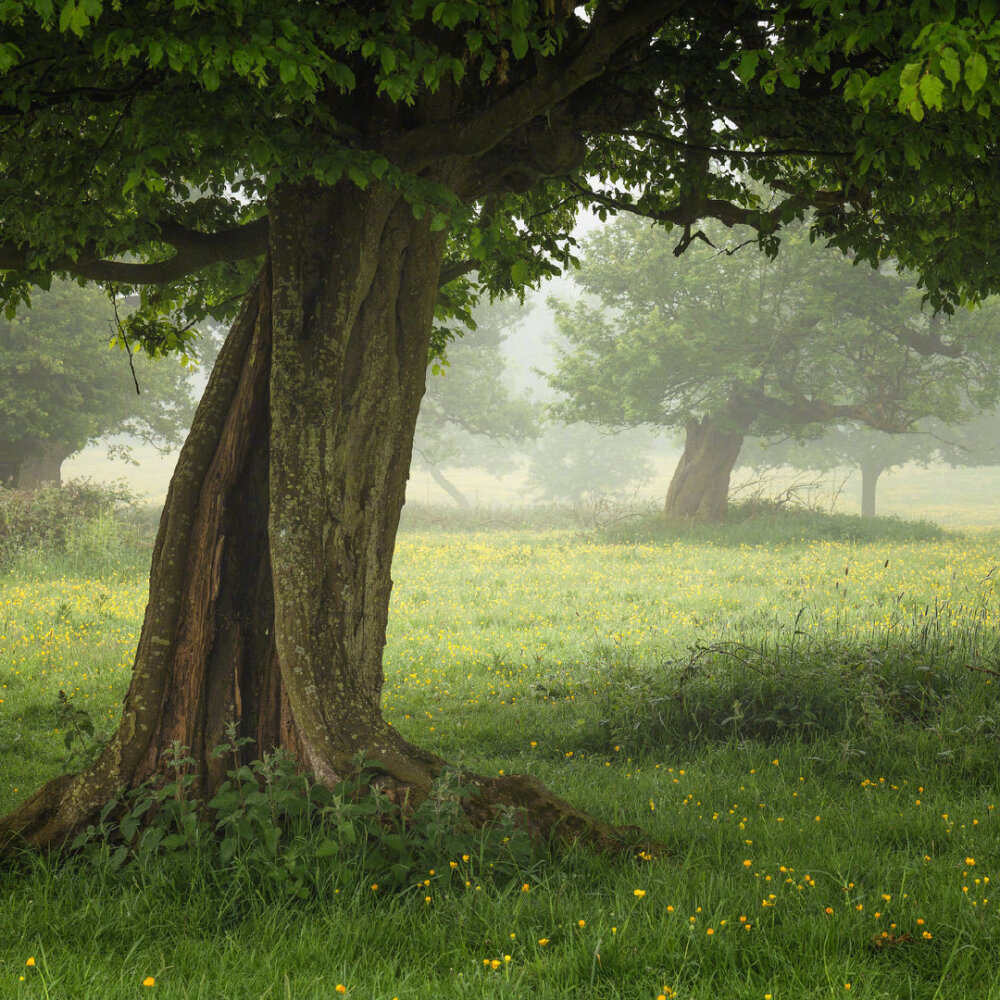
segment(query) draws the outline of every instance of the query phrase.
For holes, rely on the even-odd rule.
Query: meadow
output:
[[[827,533],[818,518],[800,529],[661,534],[637,531],[406,531],[399,540],[386,662],[386,714],[411,740],[482,773],[531,772],[574,803],[614,822],[638,825],[665,848],[659,857],[605,858],[583,848],[516,850],[495,838],[452,834],[407,853],[395,884],[377,880],[361,848],[331,857],[301,832],[287,849],[310,870],[305,891],[289,893],[289,854],[235,856],[223,865],[209,852],[154,852],[130,862],[101,847],[70,861],[27,857],[0,872],[0,996],[76,1000],[154,995],[172,998],[457,998],[488,997],[791,1000],[824,997],[1000,998],[1000,919],[991,887],[1000,877],[1000,642],[997,635],[1000,534],[947,533],[889,522],[857,541],[841,528]],[[0,812],[95,749],[80,712],[105,731],[115,722],[146,598],[141,551],[99,561],[88,552],[14,561],[0,579]]]

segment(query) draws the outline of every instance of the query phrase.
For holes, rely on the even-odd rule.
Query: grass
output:
[[[776,529],[751,545],[708,534],[619,541],[571,532],[410,532],[400,536],[386,665],[386,713],[410,739],[483,772],[531,771],[568,799],[616,822],[637,824],[668,847],[662,861],[610,860],[577,850],[501,863],[488,844],[446,842],[437,856],[413,856],[401,889],[373,888],[367,857],[331,861],[306,834],[293,845],[315,876],[306,899],[287,896],[281,855],[269,862],[238,857],[225,867],[205,855],[172,855],[118,868],[108,853],[65,863],[31,857],[0,874],[0,996],[86,999],[151,994],[174,998],[330,998],[339,983],[356,998],[734,998],[785,1000],[826,997],[1000,998],[1000,923],[991,889],[1000,877],[1000,786],[996,564],[998,536],[903,529],[896,522],[863,542],[846,540],[833,525]],[[58,691],[110,727],[122,695],[145,598],[145,581],[137,572],[89,578],[37,560],[0,578],[0,812],[68,764]]]

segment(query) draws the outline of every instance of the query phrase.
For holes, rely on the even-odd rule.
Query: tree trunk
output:
[[[434,465],[428,464],[426,467],[428,472],[437,485],[449,495],[459,508],[466,510],[471,509],[471,504],[464,494]]]
[[[876,494],[878,479],[885,470],[884,464],[876,460],[866,459],[859,462],[862,475],[862,495],[861,514],[863,518],[872,518],[876,516]]]
[[[668,490],[664,511],[667,518],[715,522],[721,521],[725,515],[731,474],[742,446],[745,428],[724,417],[708,415],[699,420],[691,419],[687,422],[684,451],[676,469]]]
[[[0,485],[16,489],[33,490],[46,485],[61,486],[61,466],[72,450],[60,442],[41,441],[32,445],[17,449],[14,454],[7,453],[4,460],[0,461]]]
[[[404,740],[381,716],[382,660],[391,585],[390,567],[424,380],[444,240],[396,193],[373,185],[363,192],[347,184],[325,189],[312,186],[278,188],[270,206],[271,251],[220,354],[171,483],[154,550],[148,606],[120,726],[96,762],[85,771],[51,781],[0,822],[0,853],[14,846],[57,847],[94,817],[117,794],[163,772],[165,756],[176,742],[190,748],[199,778],[195,794],[210,797],[229,767],[210,755],[231,723],[256,742],[242,750],[245,760],[276,747],[288,748],[321,781],[330,785],[349,772],[357,754],[377,763],[386,789],[419,802],[444,763]],[[470,817],[485,820],[503,805],[524,806],[533,831],[585,838],[604,846],[620,845],[625,832],[588,817],[525,776],[488,779],[469,775],[476,792],[465,803]]]

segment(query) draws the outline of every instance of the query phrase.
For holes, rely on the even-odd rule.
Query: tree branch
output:
[[[682,150],[689,150],[707,153],[722,158],[762,159],[787,156],[817,156],[837,158],[847,158],[853,156],[851,152],[838,150],[801,148],[781,148],[758,150],[743,150],[732,148],[688,143],[669,135],[651,129],[623,129],[620,134],[648,140]]]
[[[171,220],[161,220],[157,225],[160,239],[176,249],[175,255],[163,261],[131,262],[100,258],[93,252],[84,251],[75,259],[64,257],[45,262],[48,270],[65,272],[73,276],[99,281],[112,281],[130,285],[170,283],[220,261],[242,259],[266,253],[268,238],[268,218],[264,217],[238,227],[213,233],[204,233],[189,229]],[[30,274],[32,268],[28,251],[21,245],[6,243],[0,245],[0,270],[20,271]]]
[[[465,259],[442,266],[439,279],[438,286],[441,287],[462,276],[476,270],[480,266],[481,262],[473,259]]]
[[[585,198],[618,211],[628,212],[658,222],[687,227],[703,218],[715,218],[729,228],[739,225],[745,225],[760,232],[772,232],[788,209],[803,210],[810,207],[829,207],[829,192],[817,192],[824,197],[813,203],[806,195],[792,194],[773,209],[767,210],[752,209],[721,199],[692,198],[690,202],[663,209],[643,208],[636,204],[592,189],[574,180],[571,184]],[[689,234],[681,245],[680,252],[699,234]]]
[[[625,4],[616,17],[604,16],[604,7],[596,13],[588,29],[565,60],[544,60],[534,76],[481,112],[457,122],[439,122],[386,137],[385,150],[397,164],[409,171],[417,171],[446,157],[476,158],[489,152],[514,131],[548,111],[601,74],[610,58],[624,45],[651,30],[685,5],[681,0],[668,4],[661,0],[635,0]]]

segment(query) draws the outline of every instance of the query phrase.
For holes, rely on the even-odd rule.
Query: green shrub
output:
[[[992,688],[981,679],[1000,658],[1000,640],[994,637],[981,644],[966,632],[959,638],[941,631],[938,609],[932,609],[899,635],[874,637],[868,642],[799,632],[747,642],[695,643],[684,657],[650,663],[617,646],[604,644],[592,653],[595,682],[592,687],[597,728],[592,735],[592,748],[606,753],[619,743],[642,755],[729,743],[775,744],[793,740],[807,744],[830,739],[849,742],[868,754],[913,739],[931,738],[937,756],[954,755],[973,771],[984,753],[992,763],[1000,733],[1000,718]],[[968,730],[968,716],[978,719],[975,733]]]
[[[69,568],[89,575],[111,569],[130,568],[148,559],[147,520],[134,495],[120,483],[104,484],[83,479],[69,481],[60,487],[48,486],[33,490],[13,490],[0,487],[0,572],[7,572],[26,561],[56,560],[56,568]]]

